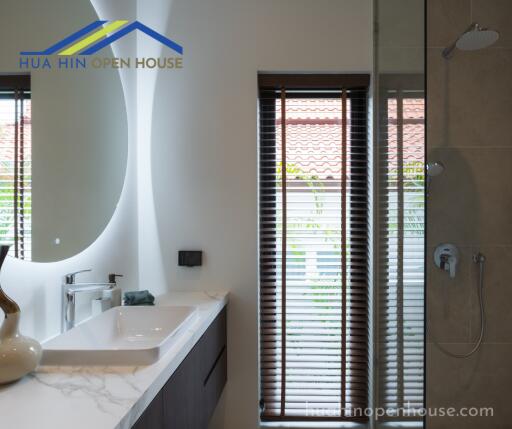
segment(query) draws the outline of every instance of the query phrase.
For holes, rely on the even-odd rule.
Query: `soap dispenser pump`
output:
[[[112,307],[122,306],[122,293],[121,288],[117,285],[116,278],[124,276],[120,274],[110,273],[108,276],[108,282],[113,286],[110,290],[103,292],[109,295],[111,302]]]

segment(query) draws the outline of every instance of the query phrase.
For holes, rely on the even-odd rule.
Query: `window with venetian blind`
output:
[[[402,411],[398,414],[387,417],[395,420],[423,420],[418,413],[424,406],[424,382],[425,360],[424,356],[425,252],[425,106],[423,86],[423,76],[407,75],[386,75],[381,77],[379,120],[380,124],[379,165],[379,234],[379,282],[378,286],[379,312],[378,324],[379,342],[378,346],[379,376],[378,402],[380,407]]]
[[[369,342],[369,245],[367,91],[369,80],[368,75],[276,75],[260,74],[259,79],[259,194],[260,308],[260,403],[262,420],[331,420],[340,421],[365,420],[364,416],[354,414],[355,409],[364,409],[368,404]]]
[[[12,244],[10,254],[21,259],[31,260],[31,108],[30,75],[0,75],[0,243],[5,244]]]

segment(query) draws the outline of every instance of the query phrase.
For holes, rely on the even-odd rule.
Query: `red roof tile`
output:
[[[286,133],[288,170],[293,171],[298,170],[297,175],[315,176],[320,179],[339,178],[341,174],[341,148],[342,119],[340,99],[287,99],[286,104],[286,112],[287,120]],[[424,101],[420,99],[403,99],[403,106],[403,152],[404,162],[412,161],[423,162],[424,158]],[[387,129],[389,150],[388,155],[388,161],[392,163],[397,161],[397,107],[396,100],[391,99],[388,104],[388,115],[389,121]],[[280,101],[276,100],[276,126],[281,127]],[[279,160],[281,149],[281,133],[277,132],[276,137],[277,151]],[[348,107],[350,111],[350,101]]]

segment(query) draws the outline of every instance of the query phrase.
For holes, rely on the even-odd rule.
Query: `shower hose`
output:
[[[477,341],[472,349],[468,352],[464,354],[460,354],[454,353],[446,349],[434,340],[432,341],[438,349],[445,354],[451,357],[456,358],[466,358],[474,354],[480,347],[484,336],[486,323],[485,316],[485,310],[483,290],[484,270],[485,261],[485,257],[482,253],[478,253],[473,256],[473,261],[479,265],[479,274],[478,293],[480,309],[480,333]]]

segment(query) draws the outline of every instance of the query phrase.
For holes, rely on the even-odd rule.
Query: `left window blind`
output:
[[[32,201],[31,197],[32,187],[31,183],[32,179],[31,100],[30,75],[0,75],[0,241],[4,244],[12,244],[10,254],[21,259],[31,260],[31,231]]]
[[[355,409],[364,409],[368,402],[368,334],[369,330],[368,251],[368,182],[367,97],[368,75],[259,75],[259,201],[260,303],[260,403],[262,420],[333,420],[338,421],[365,420],[364,415],[355,415]]]

